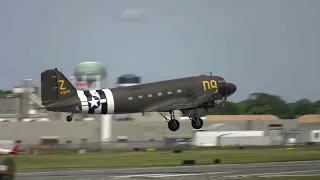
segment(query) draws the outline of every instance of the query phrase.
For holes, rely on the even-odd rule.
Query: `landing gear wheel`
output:
[[[66,119],[69,123],[70,122],[72,121],[72,116],[70,115],[66,117]]]
[[[180,125],[179,121],[174,119],[170,120],[168,122],[168,128],[172,131],[177,131],[179,129]]]
[[[191,121],[192,127],[195,129],[201,129],[203,126],[203,120],[199,117],[197,121],[196,118],[192,118]]]

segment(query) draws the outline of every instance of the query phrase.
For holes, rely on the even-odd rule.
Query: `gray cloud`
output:
[[[124,10],[121,15],[121,19],[124,20],[139,20],[143,17],[145,10],[144,12],[144,8],[128,8]]]

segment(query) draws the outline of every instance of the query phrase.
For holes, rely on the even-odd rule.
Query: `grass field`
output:
[[[238,148],[237,146],[233,145],[223,146],[203,147],[188,146],[182,145],[184,146],[165,147],[157,148],[157,151],[169,151],[175,149],[179,149],[197,151],[201,151],[220,150],[237,150]],[[296,150],[304,149],[308,148],[309,150],[314,149],[314,150],[319,149],[320,151],[320,144],[316,144],[312,145],[297,145],[293,146],[275,145],[255,146],[244,146],[243,148],[244,150],[259,149],[265,149],[269,150],[274,149],[283,149],[293,147],[298,149]],[[39,151],[43,154],[59,154],[63,153],[64,154],[68,153],[73,154],[77,151],[77,148],[71,148],[71,149],[63,147],[65,148],[54,147],[56,148],[49,149],[45,149],[39,148]],[[104,150],[102,149],[97,148],[97,145],[92,146],[88,145],[89,146],[83,147],[89,152],[101,152],[105,151],[110,152],[127,152],[129,148],[113,148],[115,149],[109,148]],[[20,152],[22,153],[26,150],[22,150]],[[140,148],[141,151],[145,148]]]
[[[132,152],[110,153],[102,153],[74,154],[66,153],[68,154],[49,154],[27,155],[19,154],[21,155],[14,156],[19,170],[23,169],[44,168],[61,168],[84,167],[124,167],[159,166],[172,166],[181,165],[182,160],[196,160],[197,164],[212,164],[213,160],[217,158],[222,160],[222,163],[242,163],[259,162],[282,161],[316,160],[320,160],[320,150],[301,150],[297,151],[277,150],[226,150],[224,151],[187,151],[180,153],[172,153],[172,151],[146,152]]]

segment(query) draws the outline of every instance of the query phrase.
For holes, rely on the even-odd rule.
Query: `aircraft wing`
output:
[[[212,92],[202,92],[200,93],[196,93],[189,97],[184,97],[176,99],[172,99],[162,102],[158,103],[153,106],[152,106],[145,110],[147,112],[153,111],[153,112],[157,111],[158,112],[165,112],[170,110],[185,109],[190,109],[198,107],[208,102],[209,99],[212,98]]]

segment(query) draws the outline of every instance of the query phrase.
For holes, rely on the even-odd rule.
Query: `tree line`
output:
[[[212,111],[206,112],[205,110],[201,110],[201,116],[210,115],[231,115],[252,114],[259,115],[268,114],[275,115],[282,119],[287,119],[296,118],[303,115],[310,114],[320,114],[320,100],[313,102],[308,99],[304,98],[292,103],[288,103],[279,96],[265,93],[254,93],[249,95],[248,99],[237,103],[229,101],[226,101],[222,104],[217,105]]]

